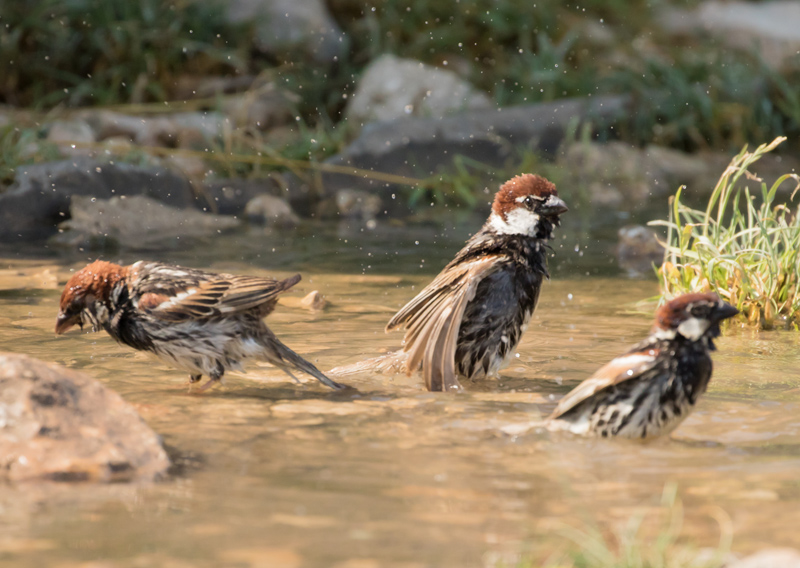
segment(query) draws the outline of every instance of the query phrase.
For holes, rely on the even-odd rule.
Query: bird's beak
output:
[[[77,324],[81,324],[80,314],[69,316],[59,312],[56,323],[55,330],[56,335],[60,335],[67,331],[72,327]]]
[[[569,210],[564,201],[555,195],[550,195],[546,201],[540,206],[538,213],[544,216],[557,216]]]
[[[739,310],[737,308],[726,302],[721,302],[713,311],[713,318],[716,322],[720,322],[726,319],[730,318],[739,314]]]

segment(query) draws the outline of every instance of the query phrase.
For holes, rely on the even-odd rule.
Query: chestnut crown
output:
[[[559,198],[554,184],[540,176],[532,174],[524,174],[515,177],[503,184],[496,193],[488,223],[488,228],[498,234],[513,235],[523,235],[545,239],[552,238],[552,228],[559,225],[559,215],[569,210],[564,202]]]
[[[62,334],[74,325],[83,325],[82,313],[85,309],[90,308],[92,303],[97,300],[104,302],[110,298],[113,287],[120,280],[124,278],[127,269],[119,265],[104,261],[97,260],[72,275],[65,286],[61,296],[56,326],[56,334]]]
[[[739,311],[713,293],[690,293],[678,297],[663,305],[656,311],[655,324],[656,328],[667,331],[674,331],[692,340],[696,340],[710,331],[712,337],[719,335],[719,323],[724,320],[737,315]]]

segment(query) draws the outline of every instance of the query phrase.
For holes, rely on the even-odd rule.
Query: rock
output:
[[[452,71],[427,65],[414,60],[400,58],[388,54],[375,59],[365,70],[357,85],[354,95],[349,100],[345,114],[349,122],[362,125],[375,121],[388,121],[409,116],[419,116],[441,118],[456,111],[490,109],[494,106],[487,95],[478,91]]]
[[[282,295],[279,299],[280,304],[288,307],[313,311],[317,311],[324,310],[328,305],[328,303],[319,291],[314,290],[302,298],[298,298],[291,296],[286,296]]]
[[[685,185],[693,189],[697,189],[701,186],[710,186],[708,193],[710,194],[724,168],[716,169],[712,161],[707,160],[705,156],[697,154],[690,154],[669,148],[656,146],[648,146],[644,151],[642,157],[649,183],[655,186],[662,184],[667,186],[658,189],[657,193],[661,195],[665,194],[669,195],[674,194],[681,185]]]
[[[45,238],[57,232],[57,225],[69,217],[71,195],[80,195],[108,198],[115,196],[144,194],[176,207],[191,207],[200,202],[196,196],[189,182],[182,176],[164,168],[136,166],[122,163],[117,164],[84,158],[17,167],[14,183],[0,197],[0,241],[16,241],[30,239]]]
[[[432,175],[444,165],[452,164],[454,156],[461,155],[494,166],[503,165],[512,156],[514,148],[527,147],[552,157],[560,146],[567,130],[589,120],[597,129],[624,118],[629,111],[629,98],[614,96],[579,99],[564,99],[556,102],[510,107],[497,110],[468,111],[441,118],[407,118],[381,123],[373,123],[364,128],[358,138],[341,153],[329,159],[327,163],[338,166],[348,166],[418,178]],[[381,195],[392,196],[391,188],[401,186],[360,174],[356,175],[322,172],[322,185],[331,196],[341,189],[359,189],[382,188]],[[384,199],[384,208],[397,207],[398,200]]]
[[[178,209],[142,195],[114,197],[108,200],[82,196],[73,196],[70,209],[71,219],[61,224],[62,233],[56,236],[54,242],[64,245],[93,248],[120,247],[137,250],[161,249],[173,247],[193,238],[212,236],[239,226],[240,222],[232,217],[216,216],[189,209]]]
[[[620,266],[632,276],[641,276],[653,273],[653,265],[660,266],[664,258],[664,248],[658,241],[657,233],[650,228],[640,225],[622,227],[618,232],[617,258]]]
[[[222,111],[231,121],[235,125],[241,127],[248,127],[252,126],[260,130],[268,130],[275,127],[295,123],[294,109],[299,101],[299,97],[287,91],[277,88],[274,83],[270,83],[258,89],[237,95],[225,97],[222,101]]]
[[[580,142],[567,146],[557,162],[564,169],[565,177],[561,184],[572,186],[580,186],[588,193],[591,205],[627,209],[644,203],[650,196],[650,186],[647,181],[644,167],[641,161],[641,150],[625,143],[619,142],[598,143],[592,142]]]
[[[319,291],[315,290],[308,294],[300,300],[300,305],[305,308],[314,311],[323,310],[327,306],[327,302]]]
[[[285,183],[279,173],[268,178],[252,179],[235,178],[227,179],[207,180],[203,183],[202,190],[208,202],[214,204],[210,211],[224,215],[236,215],[243,216],[247,204],[256,197],[264,194],[275,195],[285,192]]]
[[[0,478],[15,482],[28,481],[92,481],[96,482],[151,481],[165,476],[170,463],[158,437],[144,422],[134,409],[118,395],[86,375],[18,354],[0,353]]]
[[[323,0],[232,0],[226,4],[228,20],[233,23],[257,21],[255,47],[263,53],[275,55],[291,55],[296,57],[298,52],[303,53],[317,63],[333,63],[342,51],[346,37],[330,14]]]
[[[57,145],[61,153],[68,156],[87,156],[96,153],[96,149],[86,146],[80,146],[91,144],[96,141],[95,134],[92,128],[86,121],[78,119],[71,120],[60,120],[53,122],[50,126],[48,131],[47,140]]]
[[[120,135],[121,136],[113,136],[105,139],[102,143],[102,149],[104,154],[114,156],[125,156],[135,149],[133,143],[129,137]]]
[[[786,548],[773,548],[763,550],[736,561],[726,564],[726,568],[800,568],[800,552],[794,549]]]
[[[777,0],[762,2],[726,1],[709,0],[702,3],[696,10],[690,11],[671,8],[655,19],[669,33],[684,35],[694,35],[704,31],[713,35],[729,47],[748,50],[755,48],[766,63],[777,71],[797,57],[800,47],[800,3],[795,0]]]
[[[226,124],[232,124],[225,116],[216,112],[187,112],[156,116],[133,116],[112,111],[91,109],[82,112],[81,117],[92,127],[98,140],[104,140],[108,138],[123,136],[142,146],[160,146],[189,148],[194,147],[205,148],[209,140],[213,140],[222,136]]]
[[[702,157],[688,154],[671,149],[652,146],[644,150],[621,142],[598,143],[594,142],[579,142],[566,147],[557,162],[564,168],[565,178],[562,183],[582,187],[586,190],[593,205],[629,211],[639,210],[645,207],[662,203],[666,206],[666,197],[675,193],[680,185],[687,185],[692,191],[705,192],[703,188],[709,185],[708,194],[713,190],[717,177],[722,170],[714,172],[711,165]]]
[[[198,156],[190,155],[184,155],[177,153],[165,157],[162,163],[168,166],[172,169],[178,171],[191,180],[201,180],[209,170],[204,160]]]
[[[286,200],[267,194],[262,194],[250,200],[245,207],[245,214],[248,220],[252,223],[285,228],[296,227],[299,223],[299,219]]]
[[[381,213],[382,203],[380,197],[365,191],[350,189],[343,189],[336,192],[335,199],[338,211],[340,216],[346,218],[354,218],[368,221],[376,218]]]

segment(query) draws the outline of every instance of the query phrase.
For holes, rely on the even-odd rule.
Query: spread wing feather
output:
[[[653,348],[649,349],[637,349],[614,359],[601,368],[571,391],[561,400],[551,415],[550,419],[558,418],[599,392],[605,389],[636,377],[650,369],[655,365],[658,354],[658,349]]]
[[[193,319],[200,319],[214,315],[229,314],[257,309],[262,317],[272,311],[280,293],[294,286],[301,278],[299,274],[283,280],[224,274],[217,274],[153,263],[140,268],[148,272],[140,293],[140,305],[147,305],[152,315],[169,321]],[[158,272],[163,272],[170,279],[158,278]],[[169,282],[169,289],[162,286],[163,282]]]
[[[421,365],[424,379],[429,390],[435,391],[461,389],[456,377],[455,356],[459,329],[466,306],[474,297],[478,284],[497,267],[496,257],[486,257],[452,267],[442,273],[393,317],[387,325],[386,331],[405,326],[404,350],[409,354],[405,369],[410,373]]]

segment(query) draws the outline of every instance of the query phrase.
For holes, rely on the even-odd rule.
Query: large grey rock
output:
[[[560,146],[568,129],[589,120],[597,127],[621,119],[628,112],[629,98],[613,96],[582,99],[569,99],[548,103],[510,107],[497,110],[469,111],[437,119],[429,118],[405,118],[383,123],[373,123],[364,128],[359,137],[341,153],[326,162],[337,166],[352,167],[419,178],[431,175],[443,166],[452,164],[454,157],[461,155],[495,166],[501,165],[514,155],[515,149],[528,148],[553,157]],[[391,188],[394,184],[362,174],[348,175],[339,173],[323,172],[323,186],[329,195],[341,189]],[[392,191],[382,191],[383,195],[390,196]]]
[[[18,354],[0,353],[0,478],[16,482],[37,480],[115,482],[124,481],[150,481],[165,475],[170,463],[158,437],[144,422],[134,409],[118,395],[86,375]]]
[[[234,23],[257,21],[255,42],[257,49],[263,52],[279,56],[293,54],[299,51],[320,63],[333,63],[344,48],[346,37],[330,14],[323,0],[232,0],[227,3],[227,18]]]
[[[0,241],[15,241],[28,239],[45,238],[55,233],[59,223],[69,218],[70,196],[75,195],[93,196],[99,198],[126,195],[147,195],[176,207],[190,207],[199,202],[189,182],[184,177],[164,168],[135,166],[121,163],[115,164],[84,158],[79,159],[20,166],[16,171],[15,181],[0,197]]]
[[[236,218],[202,213],[193,209],[182,209],[171,207],[143,195],[114,197],[108,200],[82,196],[73,196],[70,209],[71,219],[61,224],[60,228],[63,232],[55,237],[55,242],[65,245],[95,248],[120,247],[137,250],[158,250],[179,246],[188,239],[213,236],[239,226],[240,222]]]
[[[763,550],[726,565],[726,568],[800,568],[800,552],[794,549],[786,548],[772,548]]]
[[[392,120],[410,115],[441,118],[456,111],[490,109],[494,106],[488,96],[474,88],[452,71],[427,65],[415,60],[404,59],[388,54],[380,57],[371,62],[359,80],[354,94],[349,101],[345,113],[348,121],[362,126],[368,122]]]
[[[668,8],[662,16],[656,19],[667,31],[680,34],[696,34],[702,31],[708,31],[729,47],[747,49],[755,48],[767,64],[776,69],[780,69],[791,59],[797,61],[800,48],[800,3],[796,0],[776,0],[765,2],[726,1],[711,0],[702,3],[696,10],[690,11]]]

